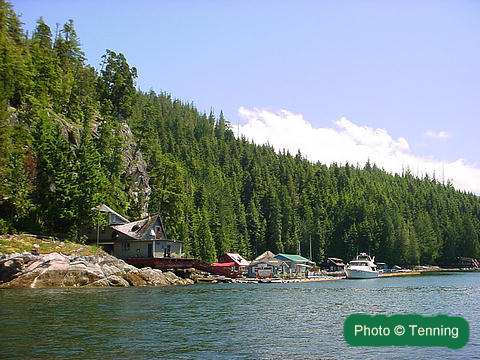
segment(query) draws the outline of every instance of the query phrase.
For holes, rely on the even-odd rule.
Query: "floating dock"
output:
[[[420,275],[423,273],[416,271],[406,271],[404,272],[399,272],[385,273],[379,274],[379,277],[388,277],[405,276],[416,275]]]

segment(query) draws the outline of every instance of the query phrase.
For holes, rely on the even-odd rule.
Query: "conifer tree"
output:
[[[106,187],[107,182],[101,169],[100,156],[93,142],[91,133],[92,131],[91,126],[88,121],[84,121],[81,133],[80,143],[76,151],[76,160],[74,170],[77,175],[77,195],[75,199],[75,206],[77,225],[77,230],[80,236],[83,229],[91,227],[94,223],[97,213],[93,208],[103,203],[105,199]]]
[[[123,121],[131,115],[137,95],[134,85],[134,81],[137,76],[137,71],[135,67],[130,68],[124,55],[120,53],[118,54],[113,51],[107,49],[106,54],[102,56],[102,68],[100,72],[99,85],[99,91],[100,101],[103,105],[103,114],[110,114],[119,120]]]

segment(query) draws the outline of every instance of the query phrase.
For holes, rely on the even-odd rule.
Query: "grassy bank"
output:
[[[16,234],[14,235],[0,235],[0,253],[7,254],[16,253],[20,253],[25,251],[29,252],[35,250],[42,254],[57,252],[67,255],[75,254],[80,255],[89,255],[106,254],[103,250],[97,246],[80,244],[68,241],[59,241],[48,238],[42,238],[42,239],[22,234]]]

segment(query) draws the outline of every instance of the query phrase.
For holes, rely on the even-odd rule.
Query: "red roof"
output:
[[[240,266],[248,266],[249,264],[249,262],[244,259],[240,254],[236,253],[226,253],[221,256],[226,256],[230,259],[236,263]]]
[[[216,267],[229,267],[235,265],[235,262],[226,262],[224,263],[212,263],[211,266]]]

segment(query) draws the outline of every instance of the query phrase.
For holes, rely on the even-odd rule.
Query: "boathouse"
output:
[[[266,251],[251,262],[248,268],[248,277],[265,278],[274,277],[288,272],[289,268],[287,264],[283,261],[275,258],[275,254],[269,251]]]
[[[221,267],[229,269],[240,274],[247,273],[249,264],[249,262],[243,258],[240,254],[236,253],[226,253],[218,256],[218,262],[210,264],[213,267]]]
[[[156,215],[140,220],[118,225],[112,225],[113,255],[119,258],[168,258],[182,255],[182,242],[168,239],[166,235],[164,226],[160,215]]]
[[[312,268],[315,263],[306,258],[299,255],[293,254],[284,254],[280,253],[280,254],[275,255],[275,258],[285,262],[288,266],[290,275],[296,275],[294,274],[304,275],[307,270]]]

